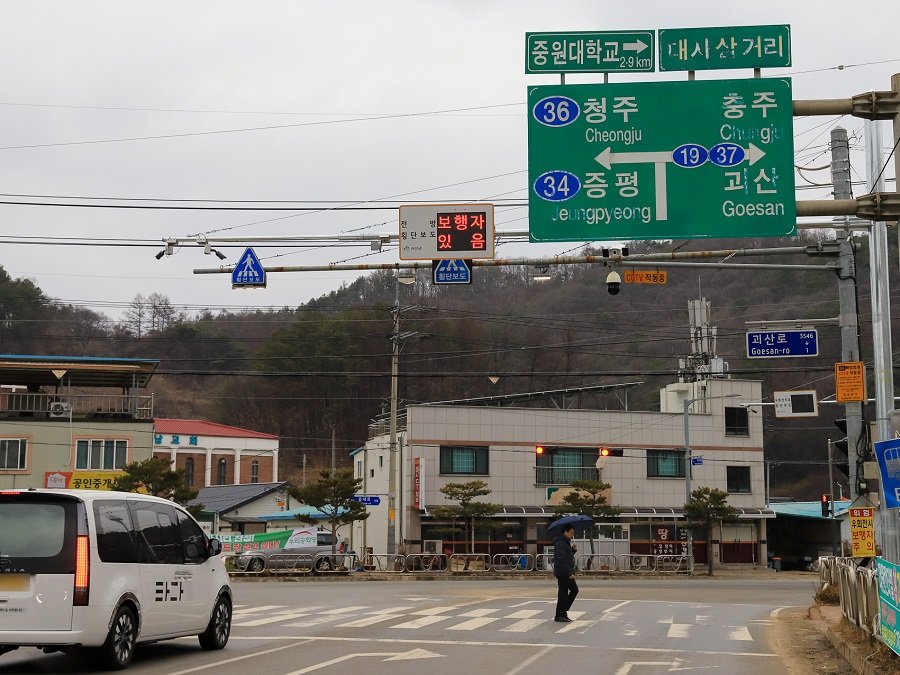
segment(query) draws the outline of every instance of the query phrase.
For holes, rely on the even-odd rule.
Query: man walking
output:
[[[558,585],[558,599],[554,621],[567,623],[573,621],[566,615],[578,593],[578,587],[575,580],[575,546],[571,543],[574,536],[574,527],[566,524],[554,542],[554,562],[553,569]]]

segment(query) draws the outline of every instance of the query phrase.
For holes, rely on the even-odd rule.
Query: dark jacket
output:
[[[572,549],[571,541],[561,534],[554,542],[554,560],[553,567],[554,575],[559,578],[569,578],[575,574],[575,555]]]

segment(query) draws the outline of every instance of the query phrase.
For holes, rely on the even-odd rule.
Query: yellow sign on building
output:
[[[116,478],[125,475],[125,471],[107,471],[100,470],[94,471],[52,472],[45,472],[45,487],[54,488],[112,490],[112,484]]]
[[[874,531],[874,524],[875,508],[870,508],[849,508],[851,537],[852,557],[872,557],[876,555]]]
[[[854,402],[866,402],[865,366],[863,362],[840,362],[835,365],[836,400],[841,403]]]

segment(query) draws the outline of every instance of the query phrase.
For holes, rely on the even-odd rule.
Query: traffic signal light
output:
[[[599,450],[599,457],[623,457],[624,453],[623,448],[617,448],[601,447]]]
[[[832,494],[821,494],[821,505],[822,517],[826,518],[830,516],[831,512],[831,508]]]
[[[850,473],[849,466],[849,443],[847,435],[847,422],[845,418],[835,420],[835,424],[844,435],[844,437],[832,443],[833,451],[832,458],[834,468],[844,473],[848,478]]]
[[[536,446],[535,447],[535,453],[536,455],[540,455],[544,454],[545,450],[544,446],[538,445]]]

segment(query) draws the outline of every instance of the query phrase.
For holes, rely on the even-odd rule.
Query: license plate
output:
[[[6,573],[4,574],[0,574],[0,591],[11,591],[16,592],[27,591],[29,588],[29,575],[18,573]]]

